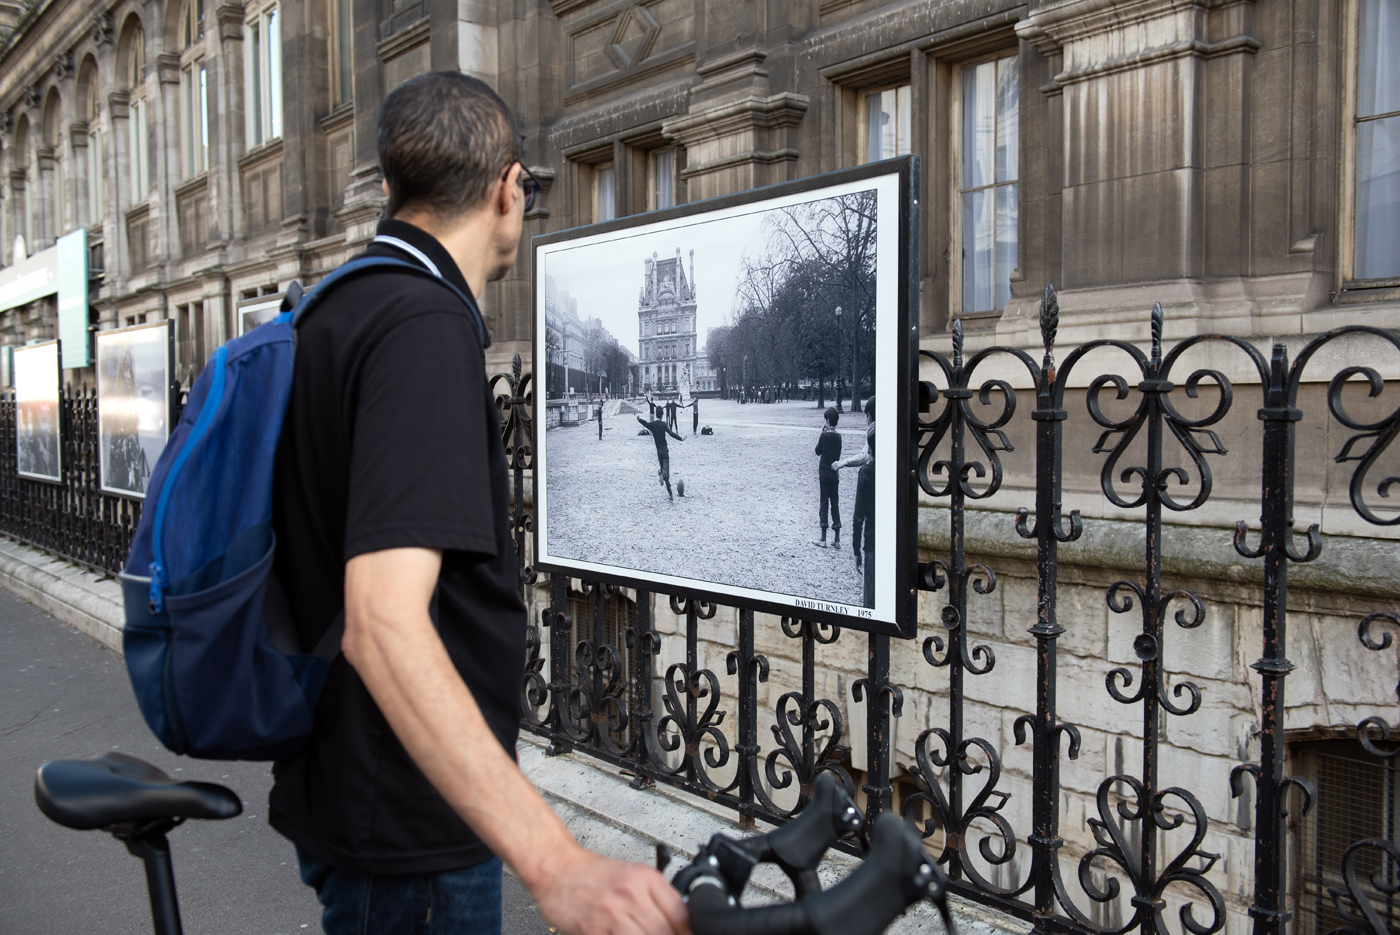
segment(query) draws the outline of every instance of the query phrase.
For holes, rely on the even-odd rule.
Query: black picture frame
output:
[[[175,378],[175,338],[173,322],[167,318],[158,321],[102,331],[95,333],[95,366],[97,371],[98,407],[99,486],[104,493],[140,500],[146,496],[146,489],[138,490],[109,483],[112,473],[109,468],[115,456],[109,438],[109,428],[117,405],[135,409],[139,399],[116,399],[119,394],[109,383],[109,360],[117,345],[141,340],[162,350],[163,372],[156,381],[164,408],[162,419],[164,434],[159,438],[160,448],[152,450],[141,444],[141,435],[138,424],[134,439],[140,450],[127,453],[145,459],[145,480],[149,479],[160,453],[174,428],[172,421],[178,384]],[[142,388],[133,384],[131,388],[139,397]],[[138,375],[133,371],[132,378],[134,384]]]
[[[533,527],[535,566],[538,570],[840,626],[868,632],[911,638],[917,632],[917,481],[913,432],[918,405],[919,223],[920,160],[911,155],[662,210],[532,237],[533,372],[537,381],[536,400],[546,400],[546,285],[550,256],[565,248],[621,243],[633,237],[724,219],[747,208],[766,212],[765,204],[801,203],[801,195],[817,200],[863,182],[882,192],[877,223],[881,287],[875,331],[881,349],[872,378],[877,398],[878,483],[882,492],[877,510],[877,556],[893,555],[893,562],[880,557],[876,569],[886,568],[872,609],[772,591],[757,593],[721,582],[705,581],[557,555],[550,548],[548,404],[536,404],[534,451],[535,519]],[[894,251],[893,284],[885,284],[886,251]],[[620,298],[625,302],[641,276],[619,287]],[[887,227],[884,218],[888,202],[893,200],[895,220]],[[592,432],[582,426],[567,431]]]

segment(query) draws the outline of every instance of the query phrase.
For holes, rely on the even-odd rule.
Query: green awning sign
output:
[[[16,307],[56,293],[58,297],[58,337],[62,344],[62,368],[82,368],[90,364],[87,252],[86,229],[79,229],[59,239],[55,246],[18,262],[0,272],[0,311]]]

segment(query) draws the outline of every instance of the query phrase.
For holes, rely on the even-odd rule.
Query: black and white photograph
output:
[[[96,334],[97,354],[99,445],[101,488],[107,492],[143,498],[153,469],[170,433],[171,336],[170,321],[165,320]]]
[[[539,566],[698,594],[763,600],[779,611],[845,619],[852,626],[896,623],[896,472],[880,473],[874,465],[898,458],[899,339],[908,315],[900,290],[900,177],[896,172],[591,236],[554,235],[536,241],[536,373],[543,373],[547,404],[536,408]]]
[[[17,441],[17,472],[20,476],[59,483],[62,479],[60,421],[60,353],[58,340],[14,348],[13,363],[15,384]]]

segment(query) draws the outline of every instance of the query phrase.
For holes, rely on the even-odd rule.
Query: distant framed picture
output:
[[[236,311],[240,336],[247,333],[259,325],[271,320],[279,313],[284,294],[279,293],[271,295],[238,301]]]
[[[17,473],[26,478],[57,483],[62,481],[61,416],[60,389],[61,385],[60,342],[56,340],[14,349],[13,358],[16,403]]]
[[[547,374],[554,388],[535,420],[535,568],[890,635],[912,636],[916,628],[915,477],[910,429],[916,390],[918,158],[912,156],[534,238],[534,374]],[[570,416],[570,407],[591,398],[603,413],[589,421]]]
[[[161,321],[96,333],[100,479],[103,492],[138,498],[144,497],[152,470],[170,434],[174,343],[170,320]]]

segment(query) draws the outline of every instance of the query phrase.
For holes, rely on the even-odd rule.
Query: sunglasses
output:
[[[525,214],[532,210],[538,195],[543,190],[542,186],[529,172],[523,163],[518,163],[522,166],[518,180],[523,190],[525,198],[524,210]],[[518,160],[509,164],[501,177],[503,181],[507,178],[512,167],[517,164]]]

